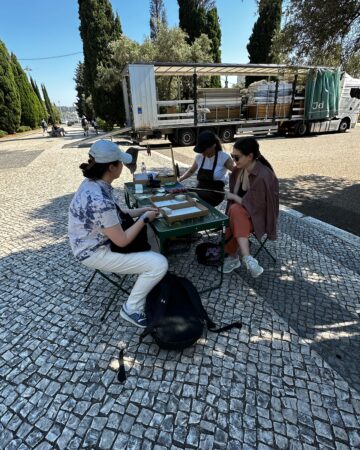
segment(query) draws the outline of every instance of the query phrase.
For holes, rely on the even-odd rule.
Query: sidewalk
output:
[[[186,449],[311,449],[326,448],[340,450],[360,448],[360,304],[360,244],[312,221],[287,211],[281,211],[279,238],[276,245],[278,261],[275,266],[263,251],[259,257],[266,270],[260,278],[253,280],[242,267],[224,278],[223,288],[202,299],[210,315],[218,324],[241,319],[244,328],[217,335],[209,332],[194,346],[181,352],[159,350],[149,337],[137,348],[131,348],[126,359],[128,379],[123,385],[117,381],[118,355],[120,346],[136,341],[140,332],[118,316],[122,298],[115,302],[105,323],[98,321],[114,288],[104,280],[96,277],[87,294],[83,293],[92,272],[76,262],[71,254],[66,235],[67,209],[73,193],[82,179],[78,166],[87,159],[87,149],[63,149],[55,142],[33,159],[28,159],[22,167],[1,170],[0,189],[4,193],[0,208],[0,221],[4,243],[0,250],[0,305],[1,317],[0,340],[0,449],[7,449]],[[193,248],[189,255],[170,257],[170,266],[176,273],[189,277],[200,289],[217,275],[216,269],[197,265]],[[151,160],[141,153],[148,169],[168,165],[159,155],[153,154]],[[114,183],[123,199],[122,182],[130,180],[130,172],[124,171],[121,180]]]

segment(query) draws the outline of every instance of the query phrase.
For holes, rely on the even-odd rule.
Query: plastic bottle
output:
[[[144,161],[143,163],[142,161],[141,166],[141,171],[142,173],[146,173],[147,171]]]

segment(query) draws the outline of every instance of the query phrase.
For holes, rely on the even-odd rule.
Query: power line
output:
[[[18,60],[22,61],[26,61],[41,60],[54,59],[66,57],[76,55],[84,53],[82,52],[77,52],[73,53],[67,54],[55,56],[42,57],[36,58],[18,58]]]

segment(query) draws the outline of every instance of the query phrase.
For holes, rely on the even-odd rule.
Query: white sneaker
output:
[[[259,264],[257,260],[250,255],[246,256],[244,256],[242,260],[245,265],[245,267],[249,270],[252,277],[255,278],[259,277],[263,272],[264,270]]]
[[[241,265],[240,261],[238,257],[235,258],[231,257],[227,257],[224,259],[223,272],[224,273],[230,273],[234,270],[240,267]],[[222,266],[218,267],[218,271],[221,272],[221,267]]]

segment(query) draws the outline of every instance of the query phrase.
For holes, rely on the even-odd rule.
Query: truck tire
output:
[[[188,129],[179,130],[179,139],[178,137],[179,145],[182,146],[191,146],[195,144],[195,132],[191,129],[190,128]]]
[[[223,143],[229,143],[233,141],[235,132],[233,127],[222,127],[220,130],[220,138]]]
[[[308,134],[308,127],[306,123],[304,122],[298,122],[298,123],[295,128],[295,135],[298,137],[302,137]]]
[[[344,133],[342,132],[346,132],[349,127],[349,120],[347,119],[343,119],[340,123],[338,130],[338,131]]]

